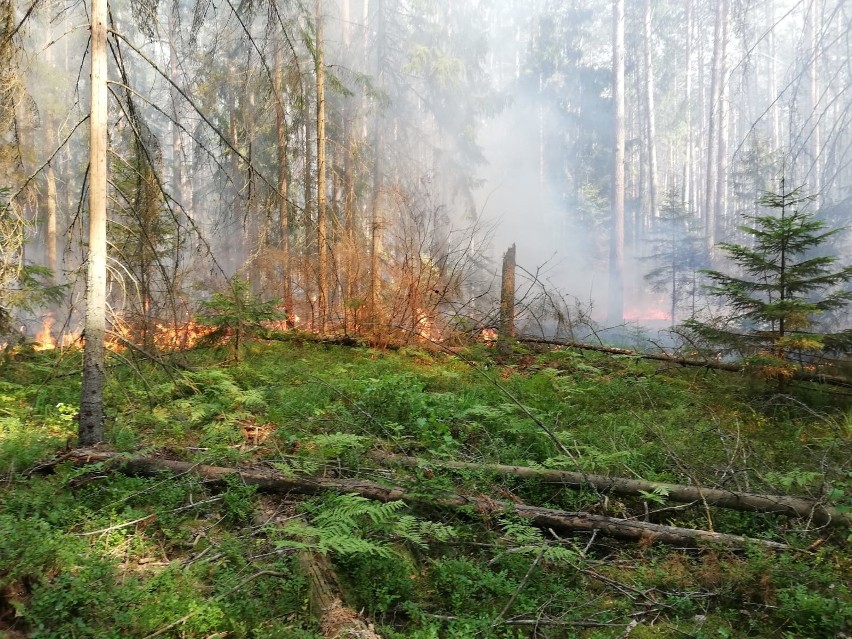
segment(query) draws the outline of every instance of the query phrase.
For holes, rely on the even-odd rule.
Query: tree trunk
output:
[[[315,64],[316,84],[317,178],[317,241],[318,261],[317,274],[319,329],[320,334],[325,333],[328,313],[328,284],[327,209],[326,158],[325,74],[323,32],[323,7],[322,0],[315,1],[316,24],[316,51]]]
[[[608,321],[613,324],[622,323],[624,314],[623,307],[624,228],[625,173],[624,169],[625,155],[625,107],[624,84],[625,65],[624,34],[625,13],[624,0],[613,0],[613,71],[614,131],[613,167],[611,213],[612,226],[610,244]]]
[[[807,29],[809,63],[807,67],[809,119],[812,123],[809,139],[809,154],[810,164],[808,186],[809,191],[815,198],[815,208],[819,209],[823,178],[821,167],[821,115],[818,111],[820,98],[819,90],[820,35],[822,24],[822,3],[818,0],[812,0],[807,10],[806,31]]]
[[[501,287],[501,296],[499,326],[498,350],[501,355],[508,355],[511,349],[510,340],[515,336],[515,327],[514,323],[515,313],[515,279],[516,257],[516,248],[514,244],[507,251],[503,257]]]
[[[278,42],[275,49],[274,67],[274,102],[276,122],[276,143],[278,168],[277,193],[281,258],[282,293],[284,307],[288,315],[287,320],[288,325],[292,326],[294,313],[291,274],[290,219],[289,190],[289,161],[287,155],[287,125],[284,104],[284,68],[281,51],[283,43]]]
[[[687,136],[686,160],[684,176],[684,186],[683,199],[687,211],[690,215],[695,211],[694,170],[694,144],[693,121],[693,79],[692,62],[693,56],[694,0],[687,0],[686,15],[686,56],[685,101]]]
[[[374,157],[370,232],[371,236],[370,251],[369,315],[370,321],[376,324],[381,322],[379,297],[380,293],[380,264],[382,217],[383,165],[383,119],[378,112],[375,116],[373,140],[373,149]],[[376,53],[376,68],[378,89],[382,90],[384,71],[384,0],[377,0],[376,30],[377,34]]]
[[[107,0],[91,0],[91,89],[89,175],[89,217],[87,278],[84,359],[78,438],[80,445],[88,446],[101,442],[104,437],[104,420],[103,397],[105,377],[106,285],[106,261],[107,255],[106,232],[107,204],[107,30]]]
[[[644,15],[644,60],[646,85],[645,90],[645,98],[648,156],[649,213],[649,219],[653,220],[658,217],[659,212],[658,203],[658,180],[655,113],[653,57],[652,36],[652,17],[651,0],[645,0]]]
[[[344,332],[357,331],[357,305],[353,303],[357,295],[358,288],[357,284],[358,270],[356,239],[356,198],[354,173],[355,165],[356,136],[354,130],[357,111],[353,98],[345,98],[343,118],[343,143],[344,147],[343,174],[343,212],[345,228],[344,235],[345,276],[344,305]],[[344,50],[350,51],[352,46],[352,19],[351,0],[343,0],[343,38]]]
[[[717,179],[718,157],[721,115],[721,102],[725,48],[726,28],[729,0],[717,0],[714,32],[714,42],[711,73],[711,85],[708,124],[708,147],[704,213],[705,217],[705,245],[708,255],[712,254],[716,241]]]

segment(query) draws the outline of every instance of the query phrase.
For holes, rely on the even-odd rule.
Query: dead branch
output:
[[[680,503],[703,502],[717,507],[742,511],[785,515],[810,519],[819,525],[852,524],[852,515],[838,512],[836,508],[824,505],[814,500],[797,497],[747,493],[685,485],[615,477],[610,477],[574,472],[495,464],[479,464],[466,462],[425,460],[418,458],[374,451],[369,454],[377,462],[387,464],[397,464],[408,467],[429,467],[456,470],[469,470],[556,483],[569,488],[592,488],[600,492],[641,497],[643,493],[657,493],[669,500]]]
[[[581,512],[569,512],[452,493],[436,494],[429,499],[408,493],[402,488],[362,480],[302,477],[285,477],[274,471],[262,469],[243,469],[211,466],[147,457],[128,458],[124,455],[92,449],[78,449],[64,458],[79,463],[112,462],[119,471],[132,475],[156,476],[164,472],[174,474],[191,472],[211,483],[222,482],[226,476],[237,474],[245,484],[256,485],[261,492],[315,494],[327,491],[356,494],[383,502],[402,501],[411,505],[441,506],[451,508],[468,507],[482,514],[497,514],[512,512],[526,519],[535,526],[562,531],[599,532],[610,536],[649,543],[658,542],[694,547],[706,544],[713,544],[733,548],[754,545],[776,550],[789,549],[786,544],[734,535],[617,518]]]
[[[645,353],[621,348],[552,339],[533,337],[519,337],[518,341],[526,343],[565,347],[617,355],[624,355],[654,361],[659,361],[686,367],[695,367],[732,372],[743,372],[747,368],[741,364],[711,360],[696,360],[674,356],[663,353]],[[799,381],[818,383],[849,388],[852,388],[852,380],[843,377],[800,371],[795,371],[792,378]]]

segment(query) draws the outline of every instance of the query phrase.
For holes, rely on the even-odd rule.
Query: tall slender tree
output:
[[[89,209],[85,335],[82,388],[79,421],[79,445],[86,446],[96,444],[104,439],[104,416],[103,397],[105,381],[106,285],[106,262],[107,254],[106,231],[107,203],[107,26],[107,0],[91,0],[91,42],[90,49],[91,71],[90,143],[89,154]]]
[[[315,44],[316,113],[317,177],[317,247],[318,255],[317,278],[318,310],[318,325],[320,333],[325,333],[329,304],[328,249],[328,234],[327,203],[326,148],[327,144],[326,133],[325,69],[323,23],[323,0],[315,0],[315,21],[316,25]]]
[[[611,206],[611,225],[609,271],[609,295],[608,318],[611,323],[622,321],[624,313],[623,284],[624,254],[625,177],[625,46],[624,39],[625,5],[624,0],[614,0],[612,5],[613,9],[612,54],[613,121],[614,133]]]

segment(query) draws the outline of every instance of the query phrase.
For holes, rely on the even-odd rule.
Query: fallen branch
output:
[[[625,496],[639,496],[656,491],[667,500],[682,503],[701,501],[714,506],[735,510],[792,516],[810,519],[819,525],[852,524],[852,515],[838,512],[836,508],[824,505],[814,500],[796,497],[734,492],[733,491],[617,477],[609,477],[576,472],[532,468],[521,466],[473,463],[441,460],[436,461],[375,451],[369,455],[380,464],[397,464],[408,467],[427,467],[475,471],[555,483],[571,488],[592,488],[601,492]]]
[[[704,544],[714,544],[734,548],[755,545],[776,550],[789,549],[786,544],[734,535],[623,519],[581,512],[571,512],[503,502],[486,498],[449,493],[426,498],[408,493],[400,487],[390,487],[363,480],[299,477],[285,477],[274,471],[254,469],[249,470],[193,464],[186,462],[144,457],[128,458],[124,455],[90,449],[80,449],[69,454],[65,458],[79,463],[112,462],[123,472],[133,475],[155,476],[164,472],[175,474],[191,472],[211,483],[223,482],[227,476],[237,474],[245,484],[256,485],[261,492],[315,494],[327,491],[356,494],[383,502],[402,501],[412,505],[440,506],[454,508],[469,507],[482,514],[495,514],[512,512],[528,520],[535,526],[562,531],[596,531],[610,536],[638,541],[667,543],[693,547]]]
[[[743,372],[747,368],[741,364],[711,360],[696,360],[668,355],[663,353],[647,353],[626,349],[577,342],[531,337],[519,337],[518,341],[526,343],[566,347],[596,352],[618,355],[624,355],[648,360],[664,362],[681,366],[703,368],[733,372]],[[800,371],[794,371],[792,378],[799,381],[812,382],[843,387],[852,388],[852,380],[843,377]]]

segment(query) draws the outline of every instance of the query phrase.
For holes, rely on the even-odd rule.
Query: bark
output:
[[[144,457],[128,458],[120,454],[88,449],[79,449],[71,452],[63,459],[81,463],[113,462],[120,471],[131,475],[156,476],[165,473],[180,475],[192,472],[210,483],[221,483],[229,475],[237,474],[244,483],[257,486],[261,491],[279,494],[318,494],[328,490],[357,495],[384,502],[402,501],[410,505],[435,506],[472,509],[483,514],[498,514],[511,512],[528,520],[532,525],[562,531],[596,531],[608,536],[645,542],[668,543],[692,547],[708,544],[737,548],[754,545],[779,550],[788,548],[785,544],[723,533],[677,527],[579,512],[571,512],[504,502],[487,498],[450,493],[437,494],[429,498],[407,492],[401,487],[387,486],[365,480],[295,477],[285,477],[273,471],[253,469],[247,470]]]
[[[317,274],[319,330],[321,334],[325,332],[328,312],[328,274],[326,170],[326,127],[325,104],[325,68],[324,57],[322,0],[316,0],[315,6],[316,18],[316,55],[315,62],[317,102],[316,106],[317,152],[317,240],[318,262]]]
[[[105,378],[106,279],[107,156],[107,0],[91,0],[91,88],[89,178],[89,231],[88,235],[86,313],[84,334],[83,373],[78,436],[80,445],[91,445],[102,441],[104,436],[104,420],[103,397]]]
[[[624,36],[625,14],[624,0],[613,0],[613,68],[614,136],[611,217],[612,224],[609,265],[609,293],[608,316],[610,323],[621,323],[623,319],[624,220],[625,180],[625,98],[624,94],[625,54]]]
[[[315,273],[312,267],[312,254],[314,246],[313,221],[313,181],[312,177],[313,155],[311,140],[310,94],[303,86],[304,108],[304,178],[303,182],[304,196],[304,204],[302,217],[303,235],[302,273],[301,278],[306,303],[309,307],[311,316],[309,323],[310,328],[316,328],[315,306],[313,295],[313,281]]]
[[[738,373],[745,371],[746,367],[740,364],[709,360],[696,360],[663,354],[644,353],[627,349],[560,340],[531,337],[518,337],[519,341],[527,343],[548,345],[573,348],[619,355],[626,355],[654,361],[659,361],[683,366],[704,368]],[[841,387],[852,388],[852,381],[846,378],[830,375],[795,371],[792,378],[799,381],[819,383]]]
[[[275,49],[274,68],[274,100],[276,123],[276,142],[278,171],[277,192],[281,259],[282,281],[282,296],[284,306],[288,315],[287,323],[292,326],[292,318],[294,314],[291,275],[290,218],[290,210],[288,194],[289,185],[288,181],[289,171],[287,152],[287,125],[284,106],[284,68],[281,51],[282,43],[278,43]]]
[[[309,587],[309,599],[311,611],[318,621],[323,636],[329,639],[353,638],[362,639],[382,639],[355,611],[343,605],[340,595],[341,588],[327,556],[303,550],[299,556],[299,564],[308,581]]]
[[[425,460],[413,457],[377,452],[369,455],[380,463],[419,468],[430,467],[457,470],[469,470],[528,479],[535,479],[550,483],[556,483],[569,488],[593,488],[598,491],[617,495],[641,497],[643,492],[652,493],[658,489],[665,490],[665,500],[681,503],[697,502],[726,509],[782,515],[811,519],[815,523],[820,525],[852,523],[852,515],[840,513],[835,508],[826,506],[812,499],[786,496],[748,493],[626,478],[591,475],[586,473],[551,470],[496,464],[483,464],[438,460]]]
[[[503,354],[508,354],[510,349],[509,340],[514,338],[515,332],[514,318],[515,314],[515,284],[516,248],[514,244],[504,254],[502,269],[501,294],[498,350]]]
[[[51,272],[50,282],[54,285],[57,280],[58,268],[57,233],[57,199],[56,178],[54,169],[52,163],[49,163],[46,172],[47,193],[46,202],[46,243],[47,265]]]

